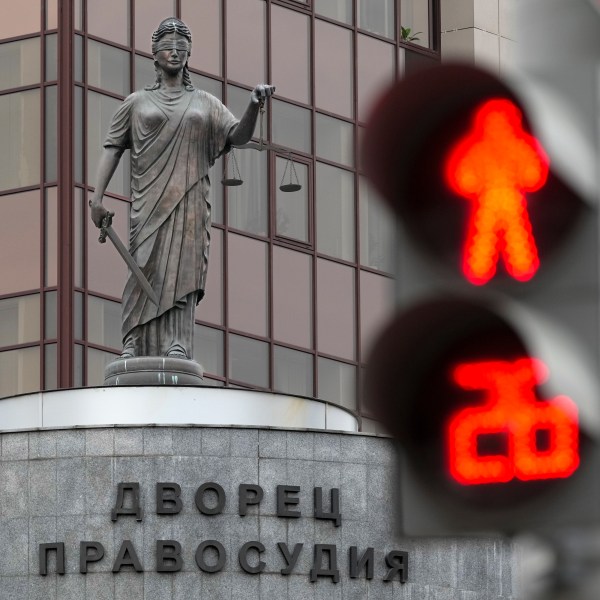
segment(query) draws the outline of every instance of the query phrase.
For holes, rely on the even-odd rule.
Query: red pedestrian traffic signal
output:
[[[472,205],[462,257],[463,273],[472,284],[485,284],[495,275],[497,263],[501,255],[510,276],[523,282],[533,277],[539,266],[538,253],[528,213],[525,193],[538,190],[546,181],[548,170],[548,159],[535,139],[523,129],[521,112],[514,103],[506,99],[491,99],[476,109],[472,129],[451,151],[446,167],[446,179],[456,193],[469,199]]]

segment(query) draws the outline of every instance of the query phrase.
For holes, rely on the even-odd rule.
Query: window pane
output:
[[[356,370],[354,366],[346,364],[320,357],[318,360],[318,397],[324,400],[338,404],[352,410],[356,410]]]
[[[223,224],[224,187],[221,183],[221,179],[223,175],[224,163],[222,157],[219,157],[213,166],[210,172],[210,179],[212,183],[210,189],[208,199],[211,206],[211,219],[212,223]]]
[[[259,152],[255,150],[247,149],[233,152],[228,154],[226,160],[228,177],[232,177],[234,170],[234,161],[233,156],[235,156],[243,182],[241,186],[228,187],[228,214],[229,226],[259,235],[268,235],[268,190],[267,167],[267,152]],[[221,174],[215,174],[216,178],[220,181]]]
[[[129,60],[130,56],[129,53],[106,44],[102,44],[93,40],[88,40],[87,67],[87,72],[88,84],[92,86],[105,89],[124,96],[128,95],[130,86]]]
[[[355,222],[354,203],[354,177],[352,173],[325,164],[317,163],[316,172],[316,205],[317,251],[350,261],[355,261],[355,235],[354,226]]]
[[[223,283],[224,277],[223,272],[223,231],[213,228],[211,234],[209,262],[206,285],[205,296],[196,309],[195,318],[201,320],[220,325],[223,324]]]
[[[3,75],[0,79],[0,88],[1,90],[39,83],[41,79],[40,64],[40,37],[28,39],[8,43],[0,44],[0,71]]]
[[[44,347],[44,390],[52,390],[57,389],[57,344],[49,344]]]
[[[176,14],[175,0],[135,0],[135,48],[144,51],[148,53],[152,53],[151,42],[152,34],[163,20]]]
[[[74,63],[73,67],[74,71],[74,77],[75,81],[83,83],[84,78],[83,67],[83,50],[84,38],[80,35],[75,35],[74,42]]]
[[[58,25],[57,26],[58,12],[58,0],[46,0],[46,29],[56,29]]]
[[[57,80],[57,34],[52,34],[45,37],[46,50],[45,61],[45,81],[52,81]]]
[[[40,229],[40,194],[39,190],[21,193],[0,196],[0,213],[4,216],[0,220],[0,256],[5,257],[2,266],[2,276],[0,280],[0,294],[7,294],[40,287],[40,237],[38,233]],[[10,256],[10,260],[5,259]]]
[[[77,388],[83,386],[84,373],[84,369],[83,365],[84,361],[84,346],[75,343],[74,348],[74,384]]]
[[[359,182],[360,212],[360,260],[362,265],[388,272],[392,272],[395,251],[394,236],[394,228],[395,218],[384,203],[380,199],[374,189],[365,177],[360,177]]]
[[[129,45],[130,16],[129,13],[129,0],[103,0],[101,3],[96,0],[87,0],[87,24],[89,33],[124,45]]]
[[[88,341],[100,345],[119,349],[122,347],[121,326],[121,304],[89,295],[88,298]]]
[[[214,375],[224,376],[224,334],[222,331],[196,324],[194,328],[194,359],[201,364],[205,372]]]
[[[75,181],[79,183],[84,183],[84,163],[83,140],[83,129],[84,131],[83,116],[84,90],[80,86],[75,86],[74,91],[74,126],[73,130],[74,140],[74,173]]]
[[[45,327],[44,335],[45,339],[57,339],[57,291],[52,291],[45,294],[45,305],[44,309]]]
[[[271,105],[272,115],[272,139],[275,144],[298,150],[307,153],[311,154],[311,111],[282,101],[273,100]]]
[[[352,24],[353,20],[352,16],[353,10],[353,0],[314,0],[315,9],[315,13],[333,19],[349,24]]]
[[[0,346],[8,346],[37,341],[40,339],[40,298],[39,294],[31,295],[0,300]]]
[[[315,24],[315,72],[316,104],[318,108],[348,117],[353,117],[353,103],[352,32],[332,24],[317,20]]]
[[[135,55],[135,59],[134,88],[137,90],[143,89],[146,85],[151,85],[155,82],[156,76],[153,59],[138,55]]]
[[[87,220],[90,216],[88,210],[88,203],[81,188],[75,188],[74,193],[74,218],[73,222],[74,260],[74,282],[76,287],[83,287],[83,268],[84,246],[84,231],[87,226]]]
[[[227,71],[229,79],[252,86],[265,81],[266,77],[266,30],[265,26],[266,10],[266,3],[262,0],[227,0]],[[248,44],[251,37],[252,43]]]
[[[106,365],[116,359],[119,355],[91,348],[88,348],[87,355],[87,386],[102,386],[104,383],[104,374]]]
[[[217,75],[221,75],[222,69],[222,48],[221,37],[222,25],[221,0],[204,0],[200,2],[196,0],[182,0],[181,5],[182,20],[186,23],[192,34],[193,47],[189,62],[190,67]]]
[[[266,243],[235,234],[228,234],[228,290],[229,324],[231,328],[261,336],[267,336],[268,297],[267,292],[268,247]]]
[[[45,218],[45,272],[45,279],[46,285],[51,287],[57,285],[57,255],[58,247],[57,243],[58,237],[58,223],[57,190],[56,186],[46,189]]]
[[[429,6],[430,0],[401,0],[400,10],[401,18],[401,24],[403,28],[410,28],[410,37],[414,37],[417,39],[409,40],[405,40],[425,47],[429,47]]]
[[[308,218],[308,165],[296,162],[276,156],[276,179],[278,187],[276,193],[276,234],[309,243]],[[302,186],[301,191],[285,192],[279,189],[280,185],[298,184]]]
[[[272,5],[271,22],[272,47],[271,58],[272,79],[276,86],[278,94],[304,103],[310,103],[310,51],[309,47],[310,29],[310,17],[276,5]]]
[[[315,130],[316,132],[316,152],[318,157],[342,164],[350,167],[354,167],[354,130],[352,124],[338,119],[317,113]]]
[[[361,349],[363,362],[367,361],[371,347],[381,329],[391,317],[394,306],[394,283],[393,279],[379,275],[362,271],[360,274],[361,280],[360,294],[361,298],[360,316],[361,326]]]
[[[355,272],[353,268],[322,259],[317,259],[317,323],[318,327],[317,336],[319,351],[328,354],[352,360],[355,356]]]
[[[40,350],[38,346],[34,347],[10,351],[0,352],[0,397],[5,397],[19,394],[39,391],[40,387]]]
[[[267,388],[269,384],[269,349],[268,344],[260,341],[247,338],[236,335],[229,334],[229,377],[235,380],[259,387]]]
[[[394,0],[358,0],[358,24],[359,28],[372,32],[394,40],[395,21],[394,6]]]
[[[113,98],[90,91],[88,95],[88,117],[87,129],[88,133],[87,156],[88,163],[87,168],[87,179],[90,185],[95,185],[96,171],[105,139],[113,116],[121,102]],[[130,162],[128,150],[123,155],[107,189],[111,192],[125,196],[129,195],[130,178],[129,171]]]
[[[374,101],[379,97],[384,87],[389,85],[393,82],[395,73],[394,60],[395,46],[364,35],[358,35],[358,105],[359,119],[364,121],[368,116]]]
[[[250,102],[250,91],[236,86],[228,85],[227,88],[227,105],[230,111],[239,119],[243,116]],[[260,129],[259,118],[254,130],[253,137],[259,137],[260,133]],[[266,114],[263,127],[265,139],[267,134],[266,126]]]
[[[40,183],[40,91],[38,89],[5,95],[0,97],[0,189],[8,189],[28,186]]]
[[[45,180],[47,182],[52,182],[57,181],[57,90],[57,86],[50,86],[45,88],[46,101],[45,108]]]
[[[87,231],[88,285],[89,289],[118,298],[122,296],[127,276],[127,265],[110,242],[101,245],[98,241],[99,231],[89,217],[87,223]],[[112,224],[113,228],[122,240],[128,240],[129,234],[128,214],[129,206],[127,202],[116,200],[106,196],[103,203],[108,210],[115,213]]]
[[[274,391],[303,396],[313,396],[313,355],[286,348],[275,346],[274,351]]]
[[[222,84],[221,82],[205,76],[190,71],[190,78],[194,86],[198,89],[208,92],[216,97],[221,100],[222,98]]]
[[[312,260],[310,255],[274,246],[273,251],[273,336],[276,340],[294,345],[308,348],[312,347],[313,330],[312,305],[313,286],[312,281]]]
[[[19,0],[19,2],[3,3],[3,17],[0,21],[0,39],[15,37],[40,31],[41,27],[40,8],[40,0]]]

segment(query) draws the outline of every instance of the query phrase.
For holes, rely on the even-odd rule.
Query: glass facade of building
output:
[[[206,297],[196,310],[195,358],[204,366],[207,383],[263,389],[326,399],[362,413],[357,399],[370,342],[392,305],[393,222],[361,173],[359,154],[362,127],[379,89],[405,72],[439,61],[439,0],[165,0],[21,0],[0,26],[0,205],[0,246],[3,257],[0,282],[0,397],[58,387],[102,385],[104,365],[120,352],[120,299],[127,267],[109,244],[99,245],[97,230],[89,219],[87,204],[103,140],[112,116],[123,97],[155,80],[149,38],[159,22],[168,15],[183,18],[193,33],[191,65],[193,84],[221,98],[237,116],[242,115],[254,84],[271,81],[278,89],[265,114],[265,138],[293,153],[301,190],[290,194],[278,190],[288,161],[285,152],[236,151],[244,185],[229,189],[220,184],[224,166],[219,160],[212,172],[213,229]],[[114,227],[123,240],[128,232],[129,176],[127,152],[110,184],[104,204],[115,213]],[[418,40],[403,41],[401,30],[409,27]]]

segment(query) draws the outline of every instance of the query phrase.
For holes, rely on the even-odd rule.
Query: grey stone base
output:
[[[105,370],[105,386],[146,385],[163,385],[167,386],[200,385],[204,383],[202,367],[193,360],[169,357],[136,357],[134,358],[118,359],[108,364]]]

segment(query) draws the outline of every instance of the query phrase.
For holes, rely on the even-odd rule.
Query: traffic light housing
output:
[[[379,102],[369,123],[363,146],[365,171],[399,218],[398,313],[374,347],[367,372],[367,402],[374,416],[384,422],[399,441],[404,459],[401,477],[403,531],[410,534],[438,534],[496,529],[507,531],[600,520],[600,464],[595,442],[598,429],[598,367],[597,213],[552,171],[551,160],[538,142],[517,93],[492,74],[464,65],[445,65],[414,74],[395,85]]]

